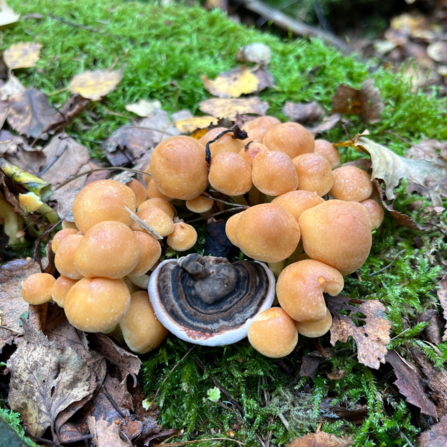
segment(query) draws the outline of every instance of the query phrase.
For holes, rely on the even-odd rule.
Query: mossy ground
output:
[[[235,55],[240,46],[253,42],[265,42],[272,50],[271,70],[277,85],[259,95],[270,104],[269,114],[285,119],[281,111],[286,100],[297,102],[316,100],[329,111],[336,87],[342,82],[358,88],[366,78],[373,76],[386,104],[381,123],[367,126],[374,139],[402,155],[408,146],[384,130],[391,130],[414,143],[426,137],[446,140],[445,101],[425,92],[413,93],[400,75],[375,64],[345,57],[318,41],[308,42],[291,38],[283,40],[234,23],[217,11],[210,12],[177,4],[167,7],[109,0],[88,1],[50,0],[10,0],[9,4],[20,14],[40,13],[44,18],[21,21],[3,31],[2,50],[17,42],[31,41],[43,44],[40,61],[34,69],[18,70],[16,74],[25,85],[44,91],[55,106],[61,106],[70,94],[66,91],[56,93],[67,86],[73,76],[86,70],[101,69],[127,64],[124,79],[116,90],[92,107],[94,114],[85,113],[65,130],[88,147],[95,158],[103,158],[101,146],[92,142],[102,142],[114,130],[135,117],[124,109],[126,104],[147,98],[161,100],[164,109],[173,112],[184,108],[198,114],[198,102],[209,97],[202,84],[200,74],[211,77],[236,66]],[[157,402],[165,428],[185,428],[183,439],[222,437],[234,425],[235,438],[249,446],[259,446],[256,433],[265,434],[271,429],[273,445],[282,445],[295,436],[314,431],[322,420],[322,430],[339,435],[353,433],[356,446],[406,446],[400,430],[412,441],[420,428],[412,425],[410,408],[391,385],[395,378],[386,365],[379,371],[370,370],[357,362],[355,343],[337,344],[336,349],[344,351],[322,364],[315,380],[299,377],[298,372],[302,354],[315,349],[309,341],[298,353],[283,361],[265,358],[254,351],[246,341],[224,348],[196,348],[181,362],[162,387]],[[372,253],[360,272],[360,277],[347,277],[344,293],[348,296],[381,300],[387,308],[387,314],[392,324],[392,346],[405,356],[407,347],[415,343],[440,366],[447,357],[447,344],[438,345],[442,357],[415,336],[423,330],[424,324],[415,325],[414,316],[436,303],[436,285],[445,255],[445,245],[440,233],[419,234],[425,245],[417,249],[413,242],[418,233],[398,227],[388,215],[384,224],[375,235]],[[146,356],[140,380],[150,400],[169,372],[192,346],[170,336],[158,350]],[[359,427],[343,420],[323,421],[320,403],[327,398],[351,408],[358,403],[368,406],[368,416]],[[244,409],[244,415],[238,419],[231,404],[225,403],[232,411],[205,400],[207,390],[214,387],[210,373]],[[402,211],[412,199],[402,187],[395,206]],[[324,136],[333,141],[346,139],[343,130],[336,128]],[[351,134],[363,131],[364,126],[357,117],[351,117]],[[74,23],[96,29],[97,33],[59,22],[54,16],[62,17]],[[345,369],[345,376],[339,380],[328,379],[326,372]],[[390,263],[400,253],[392,266],[377,275],[369,276]],[[278,416],[281,412],[291,426],[288,432]],[[204,375],[192,358],[199,360],[207,368]],[[263,390],[268,390],[272,400],[267,407]],[[321,342],[326,347],[330,346],[327,335]],[[346,151],[343,158],[358,156]],[[216,445],[205,441],[197,445]],[[408,326],[413,328],[399,336]],[[219,445],[235,445],[231,441]]]

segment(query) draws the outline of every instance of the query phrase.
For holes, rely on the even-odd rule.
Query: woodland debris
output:
[[[336,113],[324,118],[322,122],[318,125],[312,128],[307,128],[308,131],[314,136],[315,136],[322,133],[332,129],[333,128],[341,121],[348,121],[342,119],[341,114],[337,113]]]
[[[309,103],[294,103],[287,101],[282,111],[291,121],[295,121],[301,123],[312,122],[317,120],[323,115],[323,110],[315,100]]]
[[[215,98],[202,101],[199,105],[200,110],[205,113],[207,113],[217,118],[226,118],[234,121],[238,115],[246,114],[265,115],[269,107],[269,103],[261,101],[259,97],[255,96],[243,99],[221,98]]]
[[[266,45],[261,43],[253,43],[247,45],[240,48],[236,56],[236,59],[241,62],[251,62],[266,67],[269,65],[271,58],[271,52],[270,48]]]
[[[285,447],[350,447],[353,445],[353,441],[352,436],[348,437],[339,438],[334,435],[319,431],[319,432],[306,435],[301,438],[296,438],[289,444]]]
[[[313,380],[317,372],[320,364],[324,360],[321,356],[307,355],[303,355],[302,362],[299,374],[302,377],[311,377]]]
[[[129,104],[125,106],[126,110],[135,114],[141,117],[147,117],[153,113],[158,109],[162,108],[161,102],[157,100],[152,101],[148,101],[141,99],[136,103]]]
[[[3,101],[14,95],[17,95],[23,93],[26,89],[20,81],[15,76],[11,74],[8,80],[5,84],[0,87],[0,99]]]
[[[211,116],[200,116],[177,121],[175,121],[175,125],[180,132],[184,134],[189,134],[193,132],[198,129],[202,129],[207,128],[212,125],[217,125],[218,121],[217,119]]]
[[[119,426],[114,423],[115,422],[109,423],[102,419],[97,420],[95,417],[91,416],[87,419],[89,430],[93,435],[93,439],[97,447],[108,447],[112,446],[117,447],[124,447],[133,445],[129,443],[124,441],[120,438],[119,432],[120,434]]]
[[[11,45],[4,53],[3,57],[6,64],[9,69],[28,68],[34,67],[39,60],[40,52],[42,46],[41,44],[37,44],[30,42],[25,43],[19,43]]]
[[[20,14],[16,14],[12,8],[8,6],[5,0],[0,0],[0,26],[3,26],[8,25],[14,23],[18,21],[20,17]]]
[[[439,288],[437,292],[437,296],[439,300],[443,310],[443,315],[445,320],[447,321],[447,279],[445,275],[440,282],[439,284]],[[446,323],[445,332],[442,338],[442,341],[447,341],[447,325]]]
[[[447,415],[441,418],[440,422],[434,425],[427,431],[421,434],[419,438],[418,437],[420,447],[445,447],[447,444]]]
[[[427,322],[430,324],[424,329],[424,333],[428,341],[436,346],[442,342],[440,333],[441,327],[441,319],[438,315],[437,311],[434,309],[430,309],[425,311],[420,315],[418,317],[416,321],[419,322]],[[438,292],[439,295],[439,289]]]

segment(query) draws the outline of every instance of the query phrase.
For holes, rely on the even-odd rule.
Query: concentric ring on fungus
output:
[[[181,339],[196,344],[211,346],[227,345],[239,341],[247,336],[249,326],[255,317],[261,312],[271,307],[275,293],[275,279],[273,273],[263,264],[258,262],[238,261],[231,263],[225,258],[211,257],[202,257],[197,254],[192,254],[177,260],[168,260],[161,263],[151,275],[149,285],[149,297],[157,318],[168,330]]]

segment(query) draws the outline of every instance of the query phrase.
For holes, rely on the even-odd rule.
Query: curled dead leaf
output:
[[[265,115],[269,107],[269,103],[261,101],[259,97],[254,96],[249,98],[240,99],[220,98],[215,98],[202,101],[199,105],[200,110],[205,113],[207,113],[217,118],[226,118],[234,121],[237,115],[248,114]]]
[[[282,111],[290,120],[295,121],[301,123],[311,122],[315,121],[319,119],[323,113],[323,109],[322,109],[315,100],[309,103],[294,103],[287,101]]]
[[[211,116],[198,116],[200,117],[195,117],[183,120],[177,121],[175,122],[175,126],[179,129],[181,133],[185,134],[189,134],[193,132],[198,129],[202,129],[206,128],[211,125],[216,125],[218,121],[217,119]]]
[[[336,126],[340,121],[344,121],[339,113],[336,113],[324,118],[322,122],[318,125],[312,128],[307,128],[308,131],[314,136],[330,130]]]
[[[35,66],[39,59],[41,49],[42,45],[29,42],[24,43],[20,43],[11,45],[4,53],[4,60],[9,69],[26,68],[30,68]]]

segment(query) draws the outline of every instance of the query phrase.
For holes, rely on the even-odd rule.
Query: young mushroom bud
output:
[[[27,278],[23,282],[21,291],[22,297],[28,303],[33,305],[37,305],[45,303],[51,301],[52,297],[52,289],[54,285],[56,280],[52,275],[45,273],[37,273],[31,275]]]
[[[218,154],[224,152],[231,152],[238,153],[243,146],[244,146],[244,142],[241,140],[233,138],[231,133],[227,133],[223,135],[217,140],[209,145],[212,158]],[[220,134],[229,129],[221,127],[219,127],[211,130],[198,140],[205,148],[208,142],[213,140]]]
[[[254,158],[260,153],[263,152],[269,152],[269,150],[264,144],[256,142],[252,142],[248,143],[248,147],[246,146],[240,150],[239,155],[241,155],[252,167]]]
[[[194,227],[190,225],[183,222],[179,222],[174,224],[174,230],[167,238],[167,242],[168,246],[177,251],[186,251],[190,249],[194,246],[197,241],[197,233]]]
[[[248,135],[248,141],[262,142],[265,135],[267,131],[268,131],[277,125],[282,123],[277,118],[270,116],[262,116],[248,122],[244,124],[242,128]]]
[[[56,233],[52,241],[51,247],[53,252],[56,253],[62,240],[69,236],[78,234],[79,232],[77,229],[69,228],[65,229],[63,229]]]
[[[141,252],[139,244],[132,230],[126,225],[120,222],[109,221],[100,223],[91,228],[84,236],[77,247],[75,255],[75,264],[79,272],[86,277],[101,277],[113,279],[119,279],[129,274],[135,268],[139,261]]]
[[[255,319],[250,326],[248,332],[248,339],[253,348],[265,356],[272,358],[280,358],[286,356],[292,352],[296,346],[298,341],[298,334],[293,321],[287,313],[282,309],[278,307],[272,307],[257,315]]]
[[[242,214],[242,212],[241,212],[232,216],[227,220],[225,230],[227,236],[230,241],[233,245],[238,246],[237,242],[236,233],[236,228],[240,218]]]
[[[203,194],[193,199],[186,201],[186,205],[187,209],[195,213],[205,213],[212,209],[214,202],[212,198],[204,197],[204,194]]]
[[[172,218],[164,211],[160,208],[154,207],[149,207],[137,212],[137,216],[141,219],[161,236],[165,237],[172,233],[174,229],[174,224]],[[133,221],[130,228],[134,231],[141,231],[146,232],[146,230],[140,226],[137,222]]]
[[[299,189],[314,192],[320,196],[326,195],[332,187],[333,183],[333,177],[330,165],[326,158],[320,155],[312,153],[313,154],[304,154],[294,158],[292,161],[296,169],[299,180]]]
[[[336,147],[331,143],[327,141],[322,139],[317,139],[319,140],[315,140],[315,144],[314,153],[322,156],[326,158],[330,164],[332,169],[338,168],[340,165],[340,155]]]
[[[161,198],[152,198],[148,200],[147,200],[141,204],[138,208],[138,212],[141,211],[146,208],[150,208],[153,207],[158,208],[164,211],[168,214],[171,219],[174,219],[175,215],[175,210],[173,206],[167,201]]]
[[[270,262],[278,262],[287,258],[295,251],[300,239],[300,228],[293,215],[283,208],[274,204],[262,204],[251,207],[243,212],[236,227],[236,238],[239,248],[248,256],[259,261]]]
[[[318,195],[316,193],[302,190],[292,191],[281,195],[275,198],[271,203],[281,206],[292,214],[298,223],[299,218],[303,212],[324,202],[324,200]]]
[[[71,235],[63,239],[60,244],[57,251],[55,258],[55,264],[56,268],[60,274],[67,277],[71,279],[78,280],[82,278],[83,276],[76,267],[75,262],[75,254],[78,247],[80,243],[84,236],[76,234],[77,235]]]
[[[173,200],[173,198],[169,197],[161,192],[155,182],[151,179],[148,184],[147,191],[147,196],[151,199],[156,198],[160,198],[165,200],[169,202]]]
[[[299,183],[297,173],[294,165],[289,156],[281,152],[261,152],[254,158],[253,163],[252,175],[253,183],[258,190],[267,195],[272,196],[277,196],[297,189]]]
[[[138,208],[147,198],[147,194],[146,187],[136,179],[132,179],[131,181],[126,184],[134,193],[136,198],[136,207]]]
[[[77,228],[84,234],[92,227],[100,222],[109,221],[118,221],[130,226],[131,219],[126,207],[135,212],[136,206],[136,198],[134,193],[128,186],[113,180],[101,180],[92,183],[84,187],[77,195],[73,203],[73,214]]]
[[[183,200],[187,200],[192,199],[200,195],[205,190],[208,185],[208,167],[205,158],[205,153],[204,149],[195,139],[185,136],[175,136],[167,139],[160,143],[154,150],[152,154],[150,166],[153,180],[160,191],[164,194],[170,197]]]
[[[326,334],[330,330],[332,323],[332,318],[331,314],[328,309],[324,318],[318,321],[308,322],[295,322],[296,328],[299,334],[305,336],[309,338],[317,338],[322,336]]]
[[[299,124],[291,122],[287,122],[278,125],[269,130],[265,135],[263,139],[263,144],[268,147],[270,151],[279,151],[285,153],[292,159],[305,153],[312,153],[314,150],[314,139],[312,135],[309,131]]]
[[[137,240],[140,247],[141,253],[138,263],[135,267],[131,272],[126,275],[130,278],[134,277],[138,277],[144,274],[153,267],[160,257],[161,255],[161,246],[159,242],[153,237],[145,232],[135,231],[134,234]]]
[[[327,265],[317,261],[311,260],[303,260],[290,265],[283,270],[278,279],[276,289],[279,303],[284,310],[293,320],[301,322],[322,320],[326,316],[327,310],[323,295],[324,292],[336,297],[343,290],[344,282],[343,277],[339,271]]]
[[[230,152],[218,153],[212,160],[209,175],[209,181],[212,187],[222,193],[231,196],[239,196],[245,194],[251,189],[252,185],[251,166],[243,157],[236,153]]]
[[[373,189],[373,185],[367,173],[357,167],[348,165],[336,169],[332,172],[333,176],[333,185],[329,193],[333,198],[346,201],[353,201],[360,202],[367,199],[371,196]]]
[[[384,217],[384,211],[382,207],[374,199],[368,199],[360,202],[366,209],[369,215],[371,223],[372,230],[379,228],[383,221]]]
[[[339,200],[329,200],[302,213],[299,221],[305,253],[312,258],[335,268],[344,275],[354,272],[364,264],[370,252],[372,243],[371,225],[368,213],[362,204],[355,202],[346,202]]]
[[[143,291],[139,291],[131,295],[131,301],[129,309],[119,324],[125,341],[130,350],[139,354],[144,354],[158,347],[168,334],[168,330],[159,322],[154,313],[150,303],[148,293]]]
[[[52,291],[52,298],[55,303],[59,306],[63,308],[64,307],[65,299],[69,291],[78,281],[68,278],[64,276],[60,276],[55,282]]]

